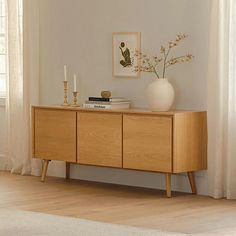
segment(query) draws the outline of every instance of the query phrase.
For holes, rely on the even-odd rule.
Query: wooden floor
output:
[[[45,183],[41,183],[39,177],[12,175],[7,172],[0,172],[0,209],[8,207],[37,212],[47,213],[66,216],[70,216],[99,221],[134,226],[151,228],[179,232],[191,233],[204,232],[222,228],[235,227],[236,221],[236,201],[222,200],[214,200],[208,197],[189,195],[191,194],[173,193],[174,197],[169,199],[165,197],[165,192],[147,189],[120,186],[73,180],[68,181],[60,178],[47,178]]]

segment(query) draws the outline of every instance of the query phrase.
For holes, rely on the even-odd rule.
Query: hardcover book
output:
[[[109,104],[99,103],[84,103],[83,106],[85,108],[102,109],[129,109],[130,107],[130,103],[128,102],[125,102],[121,103],[113,103]]]
[[[97,97],[89,97],[88,100],[91,101],[96,101],[111,102],[119,102],[128,101],[128,100],[122,97],[107,98]]]

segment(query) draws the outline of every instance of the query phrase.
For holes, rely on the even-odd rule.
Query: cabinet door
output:
[[[172,170],[172,117],[157,116],[135,115],[124,115],[123,120],[123,167],[125,168],[150,171],[171,172]]]
[[[78,118],[77,122],[78,138],[78,155],[77,159],[79,164],[86,164],[102,166],[115,167],[122,167],[122,115],[118,114],[107,113],[87,112],[80,112],[77,114]]]
[[[65,111],[45,109],[35,109],[34,116],[34,155],[36,158],[52,160],[58,160],[70,162],[76,162],[76,112],[70,111]]]

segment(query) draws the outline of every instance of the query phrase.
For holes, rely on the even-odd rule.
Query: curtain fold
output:
[[[235,25],[236,15],[236,5],[234,0],[212,0],[210,31],[209,52],[209,65],[208,88],[208,162],[209,169],[208,173],[209,179],[209,193],[212,197],[217,198],[225,197],[229,199],[236,199],[236,94],[236,65],[235,61],[236,55],[236,49],[235,45],[236,39]]]
[[[31,159],[31,104],[38,104],[38,81],[39,77],[38,66],[38,28],[38,1],[34,0],[7,0],[6,10],[7,14],[7,80],[7,96],[6,100],[7,126],[8,143],[7,144],[7,157],[12,161],[12,173],[29,174],[40,175],[40,163],[37,162]]]

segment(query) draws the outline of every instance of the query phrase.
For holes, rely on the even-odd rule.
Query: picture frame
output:
[[[137,59],[139,58],[135,56],[136,51],[140,52],[141,48],[141,33],[139,32],[113,32],[112,35],[112,47],[113,67],[112,74],[113,72],[113,77],[139,78],[140,76],[140,71],[135,71],[135,67],[140,65],[138,64],[141,62]]]

